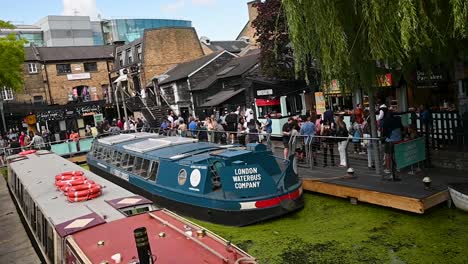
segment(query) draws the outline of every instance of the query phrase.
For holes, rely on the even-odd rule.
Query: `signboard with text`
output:
[[[316,110],[317,114],[323,114],[326,110],[326,103],[323,92],[315,92],[315,96]]]
[[[67,79],[70,80],[75,80],[90,79],[91,77],[90,73],[77,73],[73,74],[67,74]]]
[[[94,114],[93,118],[94,117],[95,126],[97,126],[99,122],[103,122],[104,118],[103,120],[103,114]]]
[[[221,172],[222,186],[226,192],[234,192],[241,196],[256,196],[265,195],[269,194],[270,190],[274,189],[274,183],[271,176],[267,173],[260,167],[254,165],[248,166],[232,166],[222,167]]]
[[[404,142],[397,144],[395,144],[394,149],[394,153],[396,165],[398,169],[404,168],[414,164],[425,160],[426,155],[425,151],[426,151],[424,139],[425,138],[421,137],[416,139]]]

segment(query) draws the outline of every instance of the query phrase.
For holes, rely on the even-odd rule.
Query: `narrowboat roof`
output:
[[[163,138],[150,138],[136,142],[137,143],[126,144],[122,147],[125,149],[141,153],[145,153],[150,151],[179,145],[183,145],[191,143],[194,143],[198,141],[197,139],[180,137],[165,137]]]
[[[112,145],[137,139],[145,138],[158,137],[159,135],[154,133],[140,132],[138,133],[125,134],[121,134],[100,138],[99,137],[98,142],[108,145]]]
[[[63,225],[63,234],[71,233],[67,229],[72,229],[76,232],[80,228],[89,227],[100,223],[112,221],[126,217],[114,208],[121,208],[123,204],[129,204],[126,207],[142,204],[141,201],[146,201],[145,204],[150,202],[145,198],[138,196],[102,178],[59,156],[47,151],[42,151],[35,154],[31,154],[10,163],[10,166],[36,204],[47,218],[57,227]],[[83,171],[86,178],[94,181],[103,187],[103,194],[94,199],[82,202],[70,203],[67,199],[55,186],[55,176],[66,171]],[[86,220],[83,220],[83,216],[87,216]],[[76,223],[78,219],[82,220]]]
[[[144,135],[138,135],[141,133],[137,133],[133,134],[122,134],[125,135],[137,135],[134,137],[126,136],[119,138],[115,136],[110,136],[113,138],[104,142],[99,139],[98,142],[114,146],[116,150],[124,152],[130,152],[128,151],[139,153],[149,157],[158,159],[187,160],[193,162],[201,161],[210,158],[210,152],[212,156],[216,156],[224,158],[230,158],[252,152],[248,150],[228,150],[226,149],[236,147],[233,145],[222,145],[205,142],[200,142],[196,139],[180,137],[173,137],[159,136],[151,137],[152,133],[144,133]],[[213,154],[211,151],[216,151],[219,150],[221,151]]]
[[[230,247],[226,246],[228,242],[206,231],[204,237],[198,237],[196,232],[204,229],[166,210],[161,210],[133,216],[103,225],[97,226],[79,233],[75,234],[71,237],[91,263],[115,262],[110,258],[115,254],[120,254],[122,263],[130,263],[131,259],[139,256],[134,241],[134,230],[141,227],[145,227],[152,253],[157,259],[157,263],[237,263],[236,260],[243,258],[253,258],[235,246]],[[105,246],[98,246],[98,241],[104,241]],[[227,259],[224,262],[220,257]],[[234,250],[238,254],[232,254]]]

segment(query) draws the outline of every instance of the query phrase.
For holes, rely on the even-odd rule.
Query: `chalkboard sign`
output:
[[[426,151],[424,138],[421,137],[416,139],[404,142],[397,144],[395,144],[394,148],[395,158],[397,169],[400,169],[412,165],[421,161],[425,160],[426,155],[425,151]]]

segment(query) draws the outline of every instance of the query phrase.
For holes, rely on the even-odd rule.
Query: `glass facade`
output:
[[[111,19],[103,22],[103,31],[106,44],[110,44],[115,41],[125,41],[126,44],[142,37],[145,29],[152,29],[164,27],[191,27],[192,25],[191,21],[183,20],[159,19]]]
[[[34,44],[36,46],[41,47],[45,46],[45,43],[43,37],[43,33],[41,32],[37,32],[39,33],[24,33],[18,34],[18,38],[19,37],[28,41],[29,42],[24,45],[27,46],[31,46],[31,44]]]

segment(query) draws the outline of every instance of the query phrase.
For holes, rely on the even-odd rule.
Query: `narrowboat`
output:
[[[152,201],[129,191],[89,171],[84,170],[77,165],[49,151],[36,151],[8,157],[8,184],[14,201],[40,257],[41,263],[52,264],[137,263],[209,263],[246,264],[257,263],[254,258],[236,246],[206,229],[170,211],[156,207]],[[80,196],[87,184],[83,184],[76,178],[86,178],[87,183],[101,186],[98,195],[89,195],[87,199],[70,199],[70,197]],[[68,187],[83,190],[73,192],[69,189],[67,195],[62,192],[68,188],[57,183],[68,182]],[[93,187],[87,191],[92,194]]]
[[[448,187],[451,198],[453,202],[457,208],[462,210],[468,212],[468,183],[453,183],[448,185]]]
[[[151,133],[133,133],[116,135],[95,139],[87,158],[90,170],[101,176],[153,201],[158,205],[182,214],[202,220],[225,225],[243,226],[283,215],[303,207],[302,183],[293,167],[293,158],[286,160],[276,157],[262,144],[249,144],[245,147],[200,142],[192,138],[162,136]]]

